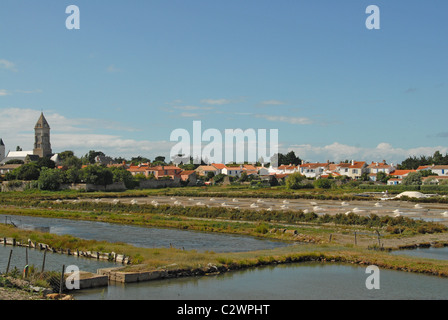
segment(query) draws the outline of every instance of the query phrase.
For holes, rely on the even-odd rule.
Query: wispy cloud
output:
[[[276,122],[283,122],[298,125],[308,125],[313,123],[314,122],[310,119],[305,117],[295,117],[279,116],[263,114],[256,114],[255,117],[260,118],[267,119],[265,120]]]
[[[8,91],[4,89],[0,89],[0,97],[3,96],[11,95],[10,94]]]
[[[0,59],[0,69],[5,69],[10,71],[17,72],[17,70],[15,64],[12,62],[4,59]]]
[[[292,145],[283,152],[286,152],[292,150],[302,159],[313,162],[323,162],[327,160],[337,162],[346,160],[373,161],[378,161],[385,160],[389,163],[399,163],[410,156],[432,155],[435,151],[439,150],[443,154],[448,152],[448,146],[422,147],[418,147],[406,149],[393,147],[390,143],[383,142],[372,148],[355,146],[335,142],[331,144],[323,146],[313,146],[309,144],[296,145]]]
[[[172,108],[179,110],[212,110],[215,108],[211,107],[204,107],[198,106],[188,105],[186,106],[175,106]]]
[[[223,105],[232,103],[234,101],[227,99],[205,99],[201,100],[201,103],[212,105]]]
[[[136,131],[135,129],[126,127],[122,124],[107,120],[88,118],[70,118],[55,112],[50,111],[44,112],[51,127],[51,141],[53,152],[61,152],[67,150],[73,150],[79,157],[90,150],[100,150],[111,156],[122,156],[129,157],[141,155],[154,157],[158,155],[164,155],[169,154],[170,149],[174,142],[127,139],[121,136],[118,132],[123,131]],[[16,146],[20,146],[25,150],[32,150],[34,141],[34,137],[33,130],[41,111],[27,108],[6,108],[0,110],[0,118],[3,122],[2,129],[2,138],[6,145],[6,150],[15,150]],[[113,129],[116,134],[103,134],[104,130],[109,130]]]
[[[194,117],[196,118],[200,116],[200,114],[198,113],[183,112],[178,115],[181,117],[188,117],[186,118]]]
[[[118,68],[114,65],[111,65],[107,67],[106,70],[107,72],[112,73],[116,73],[121,71],[122,70]]]
[[[25,94],[35,94],[44,92],[40,89],[37,89],[33,90],[15,90],[15,92]]]
[[[282,105],[286,104],[286,102],[278,100],[266,100],[261,102],[262,105]]]

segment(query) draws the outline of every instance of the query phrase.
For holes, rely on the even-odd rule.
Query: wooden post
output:
[[[44,271],[45,265],[46,255],[46,251],[44,251],[43,261],[42,268],[42,274]]]
[[[10,253],[7,266],[6,273],[6,275],[9,271],[10,263],[13,251],[11,248]]]
[[[378,246],[380,247],[381,246],[380,239],[380,234],[378,230],[376,230],[376,231],[378,235]]]
[[[354,233],[355,245],[357,245],[357,234],[355,231]]]
[[[332,234],[330,234],[329,239],[330,244],[332,240]]]
[[[62,293],[64,280],[65,266],[66,265],[63,265],[62,270],[61,278],[60,283],[59,295],[63,294]]]
[[[26,265],[28,265],[28,247],[26,247]]]

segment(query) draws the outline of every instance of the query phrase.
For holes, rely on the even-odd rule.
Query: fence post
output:
[[[62,294],[62,290],[64,282],[64,275],[65,269],[65,265],[63,265],[62,270],[60,285],[59,294],[60,295]]]
[[[43,261],[42,268],[42,274],[44,271],[45,265],[46,255],[46,251],[44,251]]]
[[[354,232],[355,246],[357,245],[357,234],[358,233]]]
[[[11,248],[10,253],[7,266],[6,273],[6,275],[9,271],[10,263],[13,251]]]

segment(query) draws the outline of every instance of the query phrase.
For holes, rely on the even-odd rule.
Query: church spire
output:
[[[40,118],[38,120],[35,126],[35,129],[42,128],[50,128],[50,127],[47,121],[44,116],[43,112],[41,112]]]
[[[33,152],[34,155],[38,155],[40,157],[48,157],[52,155],[51,145],[50,140],[50,127],[42,112],[35,126],[35,140]]]

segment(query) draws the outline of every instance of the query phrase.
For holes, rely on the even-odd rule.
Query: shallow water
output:
[[[47,252],[45,256],[45,264],[44,269],[47,271],[61,271],[63,265],[67,266],[72,265],[78,266],[79,270],[96,273],[99,268],[117,267],[121,265],[106,261],[93,259],[89,259],[81,257],[70,256],[63,254]],[[0,245],[0,272],[5,272],[7,268],[10,253],[12,249],[11,261],[9,270],[11,271],[15,267],[20,270],[23,270],[26,265],[26,248],[22,247],[16,247]],[[33,266],[41,272],[43,264],[44,252],[36,249],[28,249],[28,265]]]
[[[44,229],[51,233],[61,235],[71,235],[79,238],[91,240],[102,240],[110,242],[124,242],[139,247],[158,248],[171,246],[188,250],[223,252],[234,252],[270,249],[289,245],[288,243],[277,241],[272,241],[245,236],[198,232],[173,229],[150,228],[134,226],[97,222],[48,218],[8,215],[8,222],[10,218],[19,228],[30,229]],[[0,214],[0,221],[4,221],[6,216]]]
[[[129,284],[113,284],[106,288],[93,289],[74,292],[76,300],[228,300],[325,300],[332,299],[340,300],[351,299],[355,300],[431,299],[448,299],[448,279],[418,274],[387,270],[380,270],[380,289],[366,289],[366,281],[370,274],[366,274],[366,269],[360,266],[337,264],[303,263],[297,264],[272,266],[228,273],[216,276],[171,279]]]
[[[431,247],[427,248],[420,248],[405,250],[399,250],[391,252],[391,254],[400,255],[407,255],[417,257],[433,259],[442,260],[448,260],[448,247],[438,248]]]

